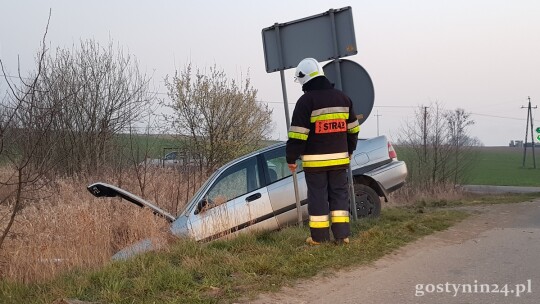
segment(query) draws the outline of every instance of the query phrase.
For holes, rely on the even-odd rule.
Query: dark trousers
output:
[[[308,210],[310,217],[310,229],[312,240],[319,242],[330,241],[329,229],[331,221],[331,229],[335,239],[341,239],[350,236],[348,180],[346,169],[335,170],[318,172],[305,172],[305,176],[308,192]]]

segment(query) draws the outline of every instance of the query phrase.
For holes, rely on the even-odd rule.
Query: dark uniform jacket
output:
[[[303,168],[307,172],[313,172],[347,168],[349,163],[349,156],[356,148],[360,126],[353,109],[352,103],[349,97],[334,87],[325,76],[319,76],[304,84],[302,88],[305,93],[298,100],[292,116],[291,126],[288,133],[288,139],[286,147],[286,157],[287,163],[292,164],[301,156]]]

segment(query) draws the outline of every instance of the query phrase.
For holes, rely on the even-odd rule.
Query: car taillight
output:
[[[389,158],[393,159],[397,158],[397,154],[394,149],[391,143],[389,141],[388,144],[388,150]]]

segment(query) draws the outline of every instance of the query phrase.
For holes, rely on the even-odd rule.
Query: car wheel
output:
[[[381,201],[378,195],[375,190],[368,186],[361,184],[355,184],[354,187],[356,207],[358,217],[376,217],[380,216],[381,208]]]

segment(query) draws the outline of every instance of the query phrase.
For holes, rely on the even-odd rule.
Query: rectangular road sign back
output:
[[[324,61],[332,59],[355,55],[357,52],[351,6],[334,10],[332,9],[324,13],[288,22],[274,25],[262,30],[263,45],[264,49],[266,69],[268,73],[287,69],[295,67],[303,58],[312,57],[319,61]],[[336,34],[337,53],[336,57],[334,46],[334,39],[333,35],[334,29]],[[280,52],[282,57],[280,63]]]

